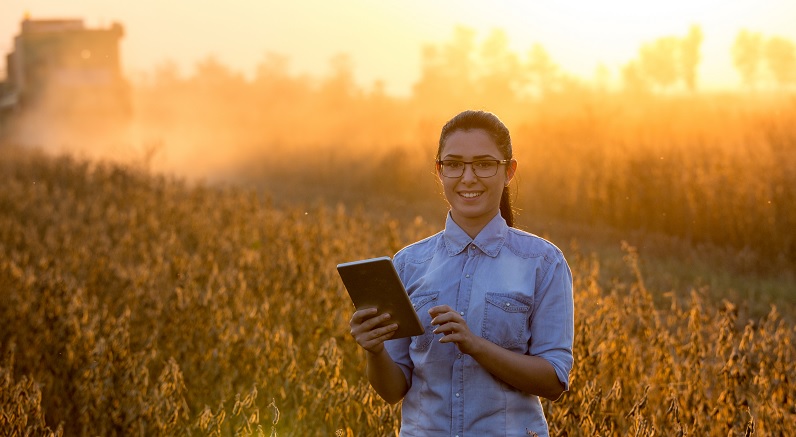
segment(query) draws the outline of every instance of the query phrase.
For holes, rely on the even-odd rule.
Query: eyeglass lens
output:
[[[468,163],[477,177],[489,177],[494,176],[497,172],[499,161],[495,160],[483,160],[468,162],[453,160],[444,160],[442,163],[442,172],[445,177],[461,177],[464,173],[465,167]]]

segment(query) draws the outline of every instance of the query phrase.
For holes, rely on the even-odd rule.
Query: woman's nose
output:
[[[476,176],[473,168],[473,164],[469,163],[465,163],[464,166],[465,166],[462,177],[462,180],[470,181],[471,180],[476,180],[478,176]]]

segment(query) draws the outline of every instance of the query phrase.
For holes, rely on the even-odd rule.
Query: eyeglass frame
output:
[[[458,178],[463,176],[465,171],[468,164],[470,165],[474,175],[480,178],[488,178],[497,175],[497,168],[501,165],[506,165],[510,163],[513,159],[505,159],[501,160],[495,159],[482,159],[470,161],[466,161],[450,159],[444,160],[436,160],[435,163],[439,168],[440,174],[445,177],[452,178]],[[491,175],[487,176],[482,176],[478,175],[475,168],[473,164],[479,162],[496,162],[497,164],[495,167],[495,173]],[[449,176],[444,174],[443,170],[445,161],[452,162],[458,162],[463,164],[461,172],[458,176]]]

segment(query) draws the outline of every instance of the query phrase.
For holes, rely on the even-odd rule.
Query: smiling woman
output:
[[[443,231],[400,250],[392,260],[426,332],[410,338],[391,339],[398,328],[388,314],[369,309],[355,311],[350,320],[350,334],[367,353],[367,377],[379,396],[392,404],[402,400],[401,435],[466,435],[549,436],[548,428],[540,397],[556,400],[569,386],[569,374],[573,364],[574,310],[571,273],[561,251],[550,242],[512,227],[513,217],[507,188],[518,166],[513,158],[509,129],[493,114],[481,111],[464,111],[447,122],[440,133],[437,169],[450,209]]]

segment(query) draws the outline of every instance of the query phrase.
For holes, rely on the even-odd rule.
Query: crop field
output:
[[[311,202],[275,202],[268,194],[236,185],[195,184],[140,168],[36,153],[6,146],[0,150],[0,429],[3,435],[168,435],[395,436],[400,422],[400,408],[380,401],[364,378],[364,356],[347,333],[352,307],[333,267],[338,262],[394,253],[400,247],[439,230],[422,216],[391,215],[388,210]],[[786,296],[769,299],[766,311],[754,314],[744,302],[721,299],[696,285],[684,294],[650,286],[638,248],[627,243],[621,246],[624,274],[605,280],[602,256],[561,243],[573,270],[576,312],[575,365],[571,375],[571,390],[556,402],[544,402],[553,435],[684,435],[707,436],[747,435],[786,436],[796,433],[796,333]]]
[[[761,56],[735,58],[747,84],[737,91],[703,91],[696,80],[699,38],[666,37],[643,47],[616,77],[588,83],[560,69],[539,44],[525,58],[511,51],[506,35],[496,31],[479,47],[474,32],[460,27],[449,42],[423,47],[419,76],[408,95],[389,95],[382,81],[363,88],[348,54],[333,56],[329,75],[293,74],[287,56],[268,53],[252,75],[239,74],[210,55],[187,76],[169,62],[137,77],[131,91],[134,118],[114,121],[103,112],[86,115],[40,111],[33,105],[0,114],[0,436],[398,436],[401,408],[383,403],[365,380],[365,356],[347,332],[353,308],[336,272],[336,263],[386,255],[440,230],[447,209],[432,167],[437,139],[443,123],[464,108],[493,110],[510,128],[518,172],[511,184],[518,227],[554,241],[564,252],[574,276],[575,338],[571,389],[555,402],[543,401],[552,436],[795,436],[796,432],[796,116],[792,55],[766,67],[767,74],[755,79]],[[668,48],[689,47],[686,64],[666,57]],[[772,36],[773,47],[789,48],[788,42]]]

